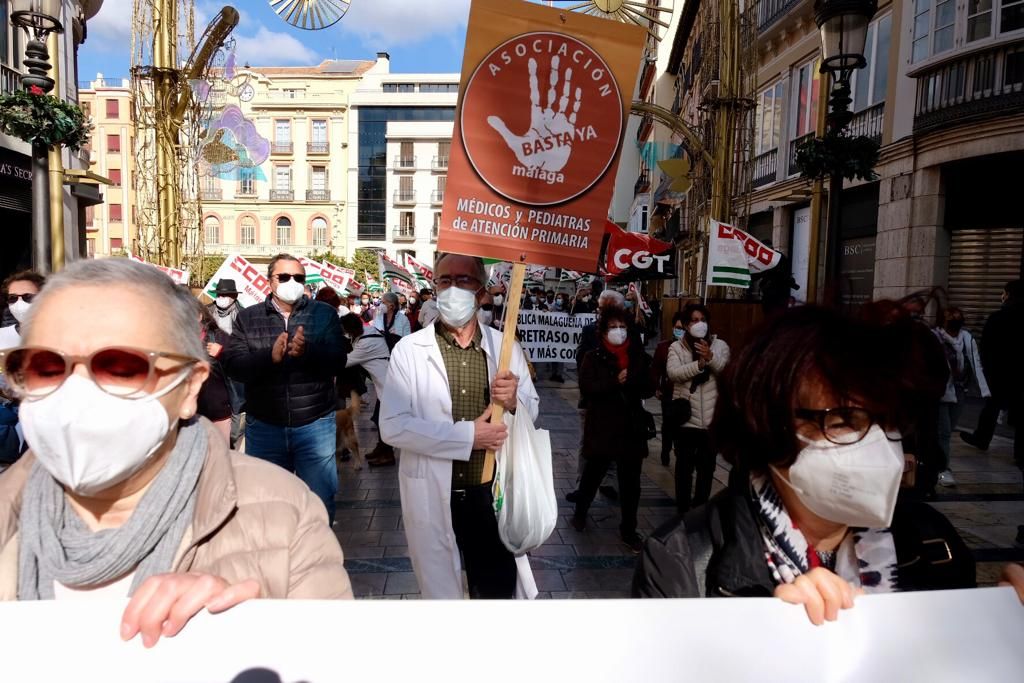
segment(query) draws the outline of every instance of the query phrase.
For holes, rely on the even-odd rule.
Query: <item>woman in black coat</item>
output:
[[[637,514],[639,503],[642,460],[647,456],[647,422],[642,400],[655,394],[650,371],[650,360],[638,336],[630,333],[629,315],[621,309],[611,308],[604,311],[598,324],[601,345],[584,356],[579,373],[579,382],[581,397],[586,409],[582,455],[585,461],[571,525],[579,532],[586,528],[588,510],[612,460],[616,461],[621,503],[620,536],[633,552],[640,552],[642,542],[637,530]]]

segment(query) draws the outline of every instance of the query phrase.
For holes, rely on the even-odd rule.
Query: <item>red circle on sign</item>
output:
[[[616,156],[623,127],[623,104],[614,74],[598,53],[577,38],[555,32],[535,32],[512,38],[493,50],[477,67],[466,86],[461,107],[460,126],[463,145],[474,170],[492,190],[514,201],[532,205],[551,205],[568,201],[586,192],[604,176]]]

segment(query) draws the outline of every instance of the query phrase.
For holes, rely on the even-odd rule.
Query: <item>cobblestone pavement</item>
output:
[[[529,556],[542,598],[628,598],[635,557],[618,538],[618,506],[599,495],[591,509],[588,528],[579,534],[568,523],[573,508],[563,497],[575,488],[580,422],[577,409],[578,391],[571,368],[563,385],[541,380],[537,385],[541,399],[539,427],[550,430],[554,456],[554,481],[560,507],[557,528],[547,543]],[[419,592],[408,555],[402,522],[396,467],[356,470],[347,462],[342,472],[335,530],[342,545],[357,598],[418,599]],[[954,434],[952,468],[959,485],[940,489],[933,504],[954,522],[977,558],[979,583],[994,584],[1002,562],[1024,559],[1024,547],[1014,545],[1018,524],[1024,524],[1024,497],[1020,472],[1012,463],[1010,439],[997,435],[985,454],[964,444]],[[653,440],[644,468],[638,530],[645,535],[674,516],[672,469],[660,465],[660,440]],[[370,393],[370,409],[364,410],[358,424],[359,440],[365,454],[377,443],[376,433],[369,420],[373,397]],[[715,477],[714,491],[724,488],[729,467],[720,460]],[[651,399],[647,406],[660,424],[659,404]],[[973,427],[972,416],[963,423],[964,428]]]

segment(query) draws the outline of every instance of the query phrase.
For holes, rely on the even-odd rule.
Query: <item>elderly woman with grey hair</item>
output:
[[[386,335],[392,334],[402,337],[411,335],[411,326],[404,311],[400,310],[398,294],[390,292],[383,295],[382,304],[377,313],[373,326]]]
[[[122,639],[140,636],[145,647],[179,632],[193,615],[205,608],[216,614],[250,598],[350,598],[352,594],[339,543],[329,527],[323,503],[296,477],[272,464],[232,452],[206,419],[196,416],[198,393],[209,372],[195,309],[177,291],[171,280],[155,268],[119,259],[77,261],[55,277],[37,299],[24,324],[22,345],[0,354],[5,377],[23,400],[21,417],[30,451],[0,478],[0,599],[32,600],[131,597],[119,626]]]

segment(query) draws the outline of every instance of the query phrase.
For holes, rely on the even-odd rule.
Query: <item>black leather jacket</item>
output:
[[[648,538],[638,562],[633,584],[633,597],[675,598],[692,597],[768,597],[774,594],[774,583],[764,557],[764,549],[750,493],[725,490],[706,504],[663,526]],[[900,591],[937,590],[976,587],[975,564],[971,553],[950,523],[943,515],[925,503],[902,501],[897,504],[891,528],[897,555],[897,586]]]
[[[220,360],[230,378],[245,383],[245,412],[262,421],[281,426],[297,427],[308,424],[336,409],[335,376],[344,369],[346,356],[341,343],[342,333],[336,310],[324,303],[313,301],[304,296],[295,305],[288,319],[287,328],[290,338],[301,325],[305,340],[305,352],[297,358],[286,356],[280,364],[272,361],[272,347],[278,336],[286,330],[285,320],[269,298],[263,303],[242,310],[234,322],[232,337]]]

